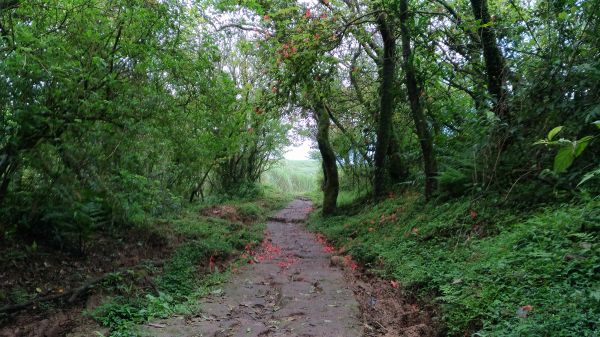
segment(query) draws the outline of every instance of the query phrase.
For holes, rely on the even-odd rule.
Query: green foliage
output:
[[[522,336],[526,335],[579,336],[593,336],[599,327],[598,292],[600,285],[597,275],[600,266],[598,237],[598,211],[600,204],[597,198],[578,204],[565,204],[518,213],[508,208],[503,209],[489,202],[457,199],[444,204],[423,205],[419,196],[408,194],[402,197],[364,206],[353,216],[344,215],[323,219],[315,215],[311,220],[311,227],[323,232],[336,246],[344,246],[352,257],[377,273],[398,280],[408,289],[427,298],[434,296],[434,301],[441,306],[443,318],[449,334],[457,336],[472,332],[479,336]],[[517,312],[520,308],[530,305],[534,308],[521,318]]]
[[[481,183],[477,183],[476,162],[472,158],[464,157],[464,154],[460,153],[461,154],[454,154],[454,156],[442,157],[443,164],[440,168],[440,171],[437,178],[438,182],[438,191],[441,198],[452,198],[481,192]]]
[[[553,140],[554,136],[562,130],[563,126],[558,126],[551,130],[548,134],[547,138],[536,142],[535,145],[548,145],[560,147],[555,157],[553,169],[555,173],[563,173],[572,165],[573,161],[583,153],[590,143],[595,137],[591,136],[585,136],[580,139],[573,141],[562,138],[555,141]]]
[[[239,214],[243,219],[256,220],[260,217],[262,212],[260,208],[256,205],[253,203],[243,203],[238,206],[237,210]]]
[[[195,8],[179,2],[117,1],[40,1],[21,1],[18,5],[0,9],[0,91],[7,94],[0,97],[0,223],[3,231],[15,229],[22,237],[50,238],[62,246],[83,251],[83,243],[95,230],[110,230],[116,226],[147,225],[152,219],[181,209],[183,200],[190,200],[202,192],[251,195],[258,195],[256,183],[261,174],[277,158],[286,142],[287,125],[278,118],[276,107],[270,106],[264,94],[270,89],[264,80],[239,84],[236,71],[223,71],[220,49],[211,35],[196,28],[201,16]],[[245,65],[250,72],[250,62],[228,59],[230,67]]]

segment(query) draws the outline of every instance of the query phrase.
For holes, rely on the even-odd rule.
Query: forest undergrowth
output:
[[[56,331],[57,336],[64,335],[83,322],[90,324],[89,318],[93,319],[92,327],[97,324],[97,332],[115,337],[137,335],[138,326],[152,319],[169,317],[176,314],[189,315],[198,311],[197,299],[218,290],[218,285],[227,279],[229,271],[237,265],[247,263],[247,258],[239,260],[240,255],[262,242],[265,219],[269,213],[282,207],[290,198],[264,188],[262,195],[228,200],[211,200],[190,206],[177,213],[150,221],[148,225],[130,229],[94,233],[85,255],[75,255],[71,252],[34,242],[27,247],[20,241],[11,241],[3,246],[0,262],[5,270],[11,269],[11,265],[17,266],[16,272],[0,287],[0,297],[4,310],[0,313],[1,335],[10,334],[13,328],[27,334],[46,333],[53,329],[37,330],[44,319],[62,327]],[[50,296],[70,293],[72,288],[77,289],[90,280],[98,280],[72,301],[70,296],[46,301]],[[25,312],[8,309],[16,304],[29,302]],[[69,312],[70,308],[80,313],[65,320],[58,313]],[[59,277],[50,271],[58,267],[62,268]],[[60,322],[53,322],[57,316],[62,318]],[[20,268],[28,264],[34,268]]]

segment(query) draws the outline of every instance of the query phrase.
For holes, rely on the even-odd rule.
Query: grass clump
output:
[[[600,327],[600,246],[598,238],[600,216],[598,199],[514,213],[486,201],[474,202],[465,198],[442,204],[425,204],[418,195],[408,194],[401,197],[363,206],[353,217],[345,214],[323,219],[315,213],[310,221],[312,228],[322,232],[335,244],[346,249],[355,259],[382,276],[396,279],[414,293],[440,305],[448,334],[454,336],[469,334],[480,336],[594,336]]]

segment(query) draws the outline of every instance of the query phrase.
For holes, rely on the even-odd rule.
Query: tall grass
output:
[[[283,160],[278,164],[264,174],[261,179],[262,183],[275,189],[285,193],[298,195],[312,192],[318,189],[319,183],[320,162],[313,160]]]

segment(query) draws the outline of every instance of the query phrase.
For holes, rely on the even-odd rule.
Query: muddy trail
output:
[[[356,264],[349,259],[333,255],[334,251],[321,237],[307,231],[304,227],[304,222],[312,210],[312,202],[298,198],[271,218],[268,223],[262,248],[255,256],[256,263],[249,264],[233,274],[229,282],[211,295],[201,300],[201,312],[193,317],[175,317],[150,323],[142,327],[142,336],[149,337],[252,336],[344,337],[363,336],[434,336],[439,335],[430,316],[415,303],[406,302],[400,289],[389,282],[365,276],[358,272]]]

